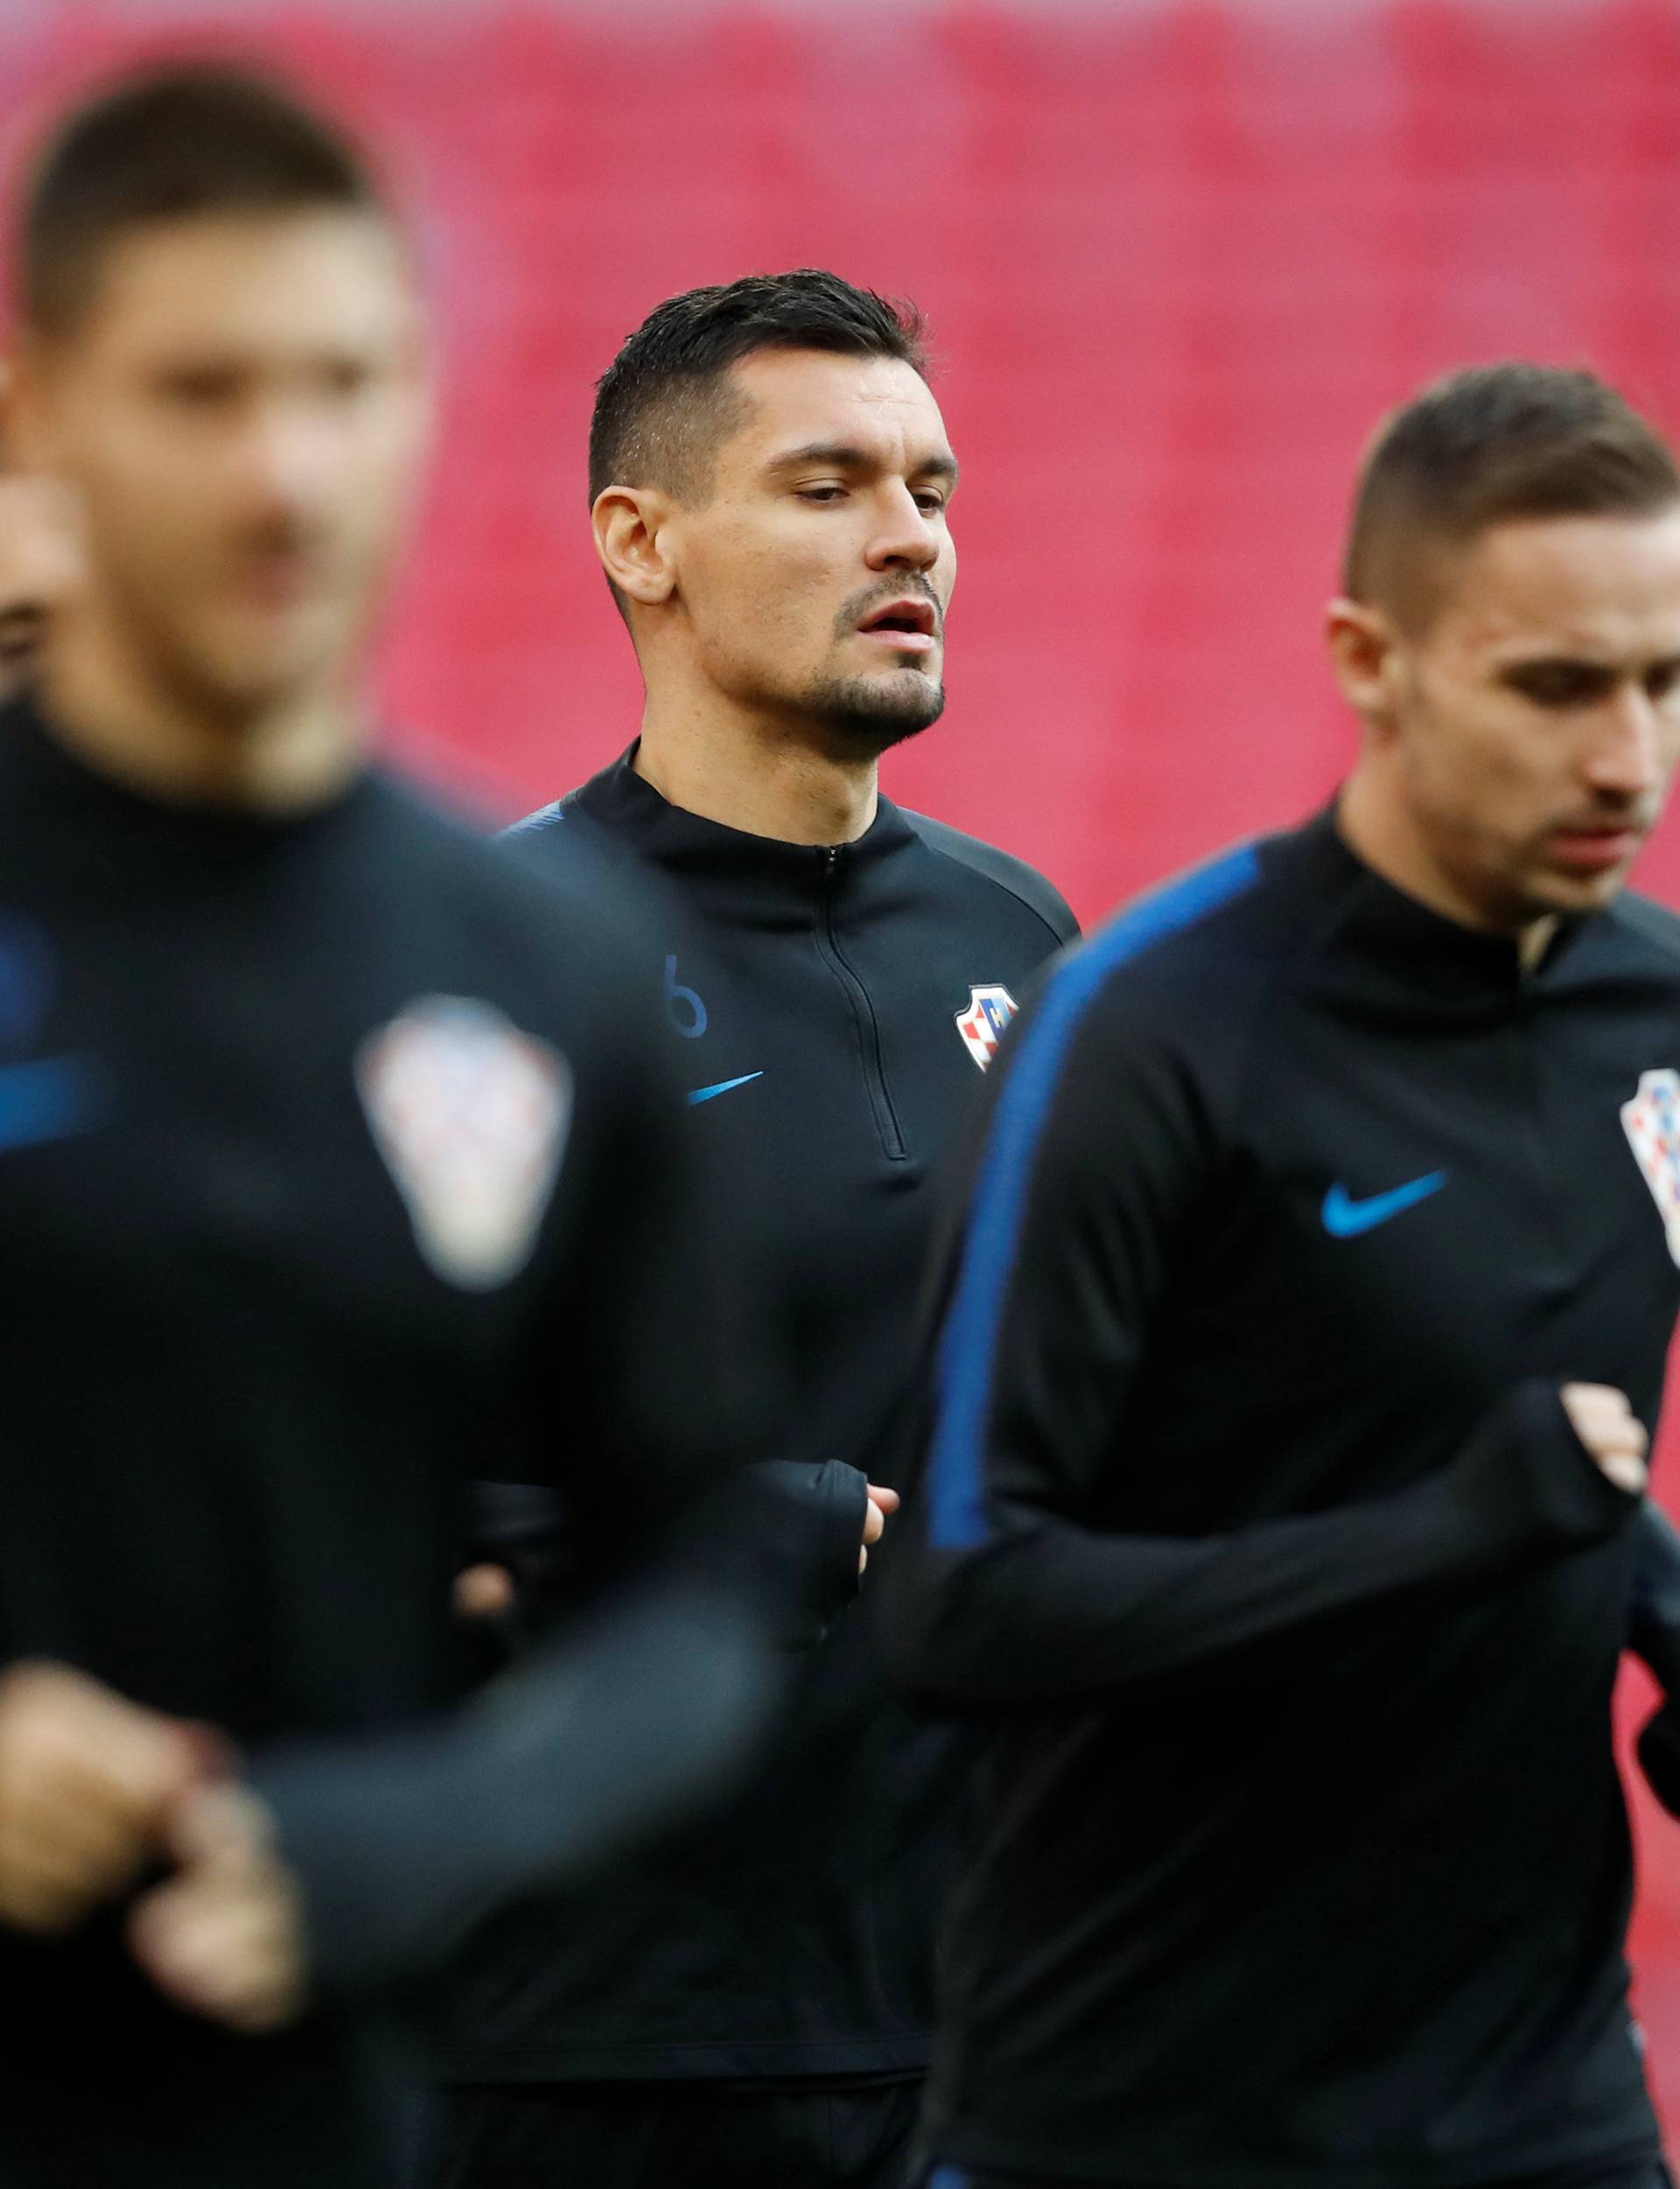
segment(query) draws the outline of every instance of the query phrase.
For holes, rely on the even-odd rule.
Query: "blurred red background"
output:
[[[962,555],[944,721],[888,764],[893,794],[1025,854],[1055,877],[1085,918],[1229,838],[1296,817],[1327,795],[1351,747],[1317,644],[1354,464],[1380,412],[1449,366],[1515,354],[1600,368],[1670,426],[1680,423],[1680,11],[1666,0],[1035,4],[576,4],[166,5],[163,0],[3,0],[0,108],[18,136],[53,95],[167,29],[286,60],[380,138],[420,213],[446,355],[447,429],[419,546],[393,620],[383,682],[397,748],[499,817],[556,796],[630,740],[640,688],[586,537],[584,446],[592,385],[622,338],[663,295],[751,270],[817,263],[925,305],[945,369],[939,390],[968,476],[953,516]],[[1680,2121],[1680,1828],[1641,1802],[1640,1997],[1670,2121]],[[1644,885],[1680,903],[1680,825],[1648,854]]]

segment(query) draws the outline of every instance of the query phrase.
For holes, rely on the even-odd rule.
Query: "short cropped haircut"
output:
[[[25,187],[18,263],[22,318],[48,337],[71,332],[95,296],[103,260],[113,245],[150,224],[196,216],[284,214],[329,208],[389,217],[387,203],[362,153],[346,135],[278,81],[258,71],[203,61],[157,66],[126,76],[66,115],[40,151]]]
[[[1516,520],[1571,516],[1655,516],[1680,502],[1680,467],[1666,439],[1612,387],[1589,371],[1505,361],[1456,373],[1432,385],[1383,424],[1362,467],[1344,565],[1343,588],[1351,599],[1389,607],[1430,592],[1419,568],[1431,546],[1463,546],[1493,524]]]
[[[745,403],[727,379],[732,366],[766,349],[813,350],[859,357],[881,356],[902,361],[928,377],[925,324],[916,307],[855,286],[831,272],[806,269],[689,291],[662,303],[628,339],[598,383],[589,441],[590,502],[611,484],[657,487],[688,502],[708,493],[717,448],[746,417]]]

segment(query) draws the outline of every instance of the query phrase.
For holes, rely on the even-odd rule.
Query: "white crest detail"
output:
[[[491,1290],[513,1278],[529,1258],[559,1170],[571,1119],[574,1082],[567,1060],[548,1044],[519,1030],[496,1007],[475,999],[435,995],[419,998],[361,1043],[355,1058],[355,1081],[375,1143],[407,1206],[418,1250],[436,1274],[466,1290]]]
[[[1620,1108],[1620,1115],[1627,1138],[1662,1218],[1670,1256],[1680,1265],[1680,1075],[1669,1067],[1642,1072],[1635,1096]]]
[[[997,985],[971,986],[969,1006],[955,1016],[956,1028],[980,1070],[987,1069],[1007,1026],[1018,1007],[1005,987]]]

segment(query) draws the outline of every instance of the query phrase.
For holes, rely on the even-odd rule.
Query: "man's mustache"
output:
[[[846,603],[837,615],[834,626],[836,637],[847,637],[874,609],[892,600],[913,597],[925,600],[933,607],[939,629],[942,634],[943,611],[937,594],[925,577],[919,575],[900,576],[876,583]]]

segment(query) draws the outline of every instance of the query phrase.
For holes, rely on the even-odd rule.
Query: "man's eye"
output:
[[[332,396],[349,399],[360,396],[370,388],[375,377],[374,368],[362,359],[346,358],[331,361],[323,368],[321,377],[326,390]]]
[[[1657,665],[1648,673],[1645,681],[1648,696],[1655,702],[1662,702],[1680,693],[1680,662],[1668,662]]]
[[[1532,702],[1544,707],[1562,708],[1583,705],[1601,697],[1610,683],[1603,671],[1584,665],[1557,664],[1534,668],[1519,673],[1511,679],[1516,689]]]
[[[915,496],[918,506],[927,514],[934,515],[942,513],[946,506],[946,497],[937,491],[925,490]]]
[[[835,483],[797,489],[799,498],[810,502],[823,503],[836,502],[844,497],[845,488]]]
[[[165,375],[159,382],[160,392],[165,400],[179,408],[210,409],[228,404],[236,397],[240,386],[239,375],[228,368],[206,368],[194,369],[186,369]]]

